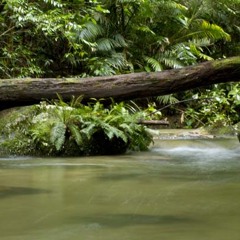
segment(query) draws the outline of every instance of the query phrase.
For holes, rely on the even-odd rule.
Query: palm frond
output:
[[[89,22],[85,23],[85,28],[82,29],[78,34],[78,36],[79,40],[84,41],[84,40],[88,42],[89,41],[93,41],[97,36],[101,35],[103,30],[102,29],[99,25],[92,22]]]
[[[197,58],[196,57],[191,51],[189,46],[188,43],[178,43],[172,46],[167,50],[159,56],[159,61],[162,61],[165,65],[166,66],[174,68],[180,68],[186,65],[189,65],[195,63]]]
[[[215,41],[221,39],[225,39],[223,40],[229,41],[231,40],[231,36],[227,33],[219,26],[215,24],[212,24],[204,20],[203,20],[200,26],[200,30],[202,31],[203,36],[205,35],[207,37]]]
[[[116,34],[114,35],[113,36],[114,41],[115,40],[119,47],[127,47],[128,45],[124,37],[120,34]]]
[[[102,51],[110,51],[114,49],[115,45],[115,43],[113,39],[107,38],[100,38],[102,39],[98,39],[97,44],[97,50]]]
[[[156,35],[156,33],[149,28],[149,27],[145,25],[141,25],[137,27],[136,26],[136,30],[146,33],[153,35]]]

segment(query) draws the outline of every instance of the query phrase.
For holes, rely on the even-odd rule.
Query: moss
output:
[[[233,58],[228,58],[221,60],[217,61],[213,61],[212,63],[212,67],[213,65],[214,69],[218,69],[223,67],[224,66],[230,65],[229,66],[233,65],[237,65],[239,68],[240,61],[240,57],[231,57]]]
[[[137,124],[136,118],[139,114],[133,117],[124,106],[122,103],[114,105],[109,109],[105,109],[99,101],[95,104],[86,106],[77,104],[77,107],[70,106],[60,101],[53,104],[47,104],[45,101],[40,104],[26,107],[20,107],[7,110],[0,112],[1,121],[0,128],[1,135],[0,144],[0,155],[21,155],[44,156],[72,156],[95,155],[108,155],[125,153],[128,149],[137,150],[146,150],[152,139],[143,126]]]
[[[0,127],[0,131],[1,135],[0,142],[0,150],[1,148],[0,155],[27,155],[34,151],[35,151],[35,147],[30,140],[24,133],[28,126],[29,121],[36,112],[35,106],[29,106],[25,107],[18,107],[5,110],[0,112],[0,120],[1,118]]]
[[[212,126],[208,126],[210,127],[205,127],[206,130],[211,134],[213,134],[217,136],[226,135],[232,136],[236,134],[236,131],[233,126],[224,126],[220,127]]]

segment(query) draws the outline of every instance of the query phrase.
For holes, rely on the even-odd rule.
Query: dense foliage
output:
[[[197,127],[206,125],[210,125],[214,127],[219,127],[230,126],[238,123],[240,119],[240,84],[230,84],[232,85],[218,84],[220,85],[215,85],[210,89],[205,89],[195,94],[195,97],[202,99],[201,104],[194,102],[188,105],[188,108],[184,111],[185,115],[185,122],[187,126],[192,127]]]
[[[73,99],[70,104],[65,103],[61,99],[57,102],[49,103],[44,102],[16,113],[18,118],[14,117],[14,113],[9,115],[14,119],[10,119],[5,116],[5,122],[0,123],[1,134],[4,138],[4,142],[0,146],[7,149],[6,151],[12,154],[29,155],[66,155],[71,156],[78,155],[91,155],[118,154],[126,152],[128,150],[146,150],[152,141],[152,137],[148,132],[145,126],[137,123],[146,114],[142,111],[136,111],[135,106],[127,105],[123,103],[113,104],[107,107],[98,101],[85,105],[78,101],[82,98]]]
[[[24,77],[63,76],[107,75],[132,71],[159,71],[163,69],[180,67],[211,59],[234,55],[239,53],[240,22],[239,18],[240,10],[239,0],[183,0],[106,0],[91,1],[79,0],[70,1],[52,0],[39,0],[35,1],[19,0],[2,0],[0,7],[1,16],[0,21],[0,78]]]
[[[240,54],[240,0],[114,0],[76,0],[72,1],[58,0],[38,0],[34,1],[22,0],[2,0],[0,4],[0,78],[27,77],[37,77],[88,76],[109,75],[140,71],[161,71],[165,69],[182,67],[204,61],[232,56]],[[221,120],[223,124],[232,124],[239,121],[239,84],[232,84],[211,87],[183,94],[159,97],[156,107],[195,95],[214,98],[210,105],[204,103],[185,105],[185,124],[189,127],[217,123]]]

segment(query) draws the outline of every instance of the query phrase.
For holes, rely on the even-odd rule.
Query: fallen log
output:
[[[169,124],[169,122],[164,120],[141,120],[137,123],[139,124],[146,125],[158,125],[156,126],[160,125],[164,125],[168,126]]]
[[[91,98],[113,98],[117,101],[164,95],[201,87],[218,83],[235,82],[240,81],[240,56],[220,60],[204,62],[200,64],[179,69],[168,70],[160,72],[154,72],[148,73],[144,72],[110,76],[82,78],[43,78],[5,79],[0,80],[0,104],[2,109],[11,106],[35,104],[44,99],[57,99],[57,92],[65,100],[70,100],[73,95],[76,96],[82,95],[87,100]]]

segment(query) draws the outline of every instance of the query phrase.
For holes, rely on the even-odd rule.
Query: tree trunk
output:
[[[61,78],[34,79],[30,78],[18,79],[4,79],[0,80],[0,100],[1,108],[5,108],[11,105],[12,106],[33,104],[45,99],[53,99],[57,98],[57,93],[61,95],[64,100],[69,100],[73,95],[77,96],[82,95],[87,100],[91,98],[113,98],[117,101],[164,95],[210,85],[217,83],[236,82],[240,81],[240,56],[225,59],[205,62],[200,64],[179,69],[168,70],[160,72],[155,72],[147,73],[145,72],[102,77],[80,78]]]

